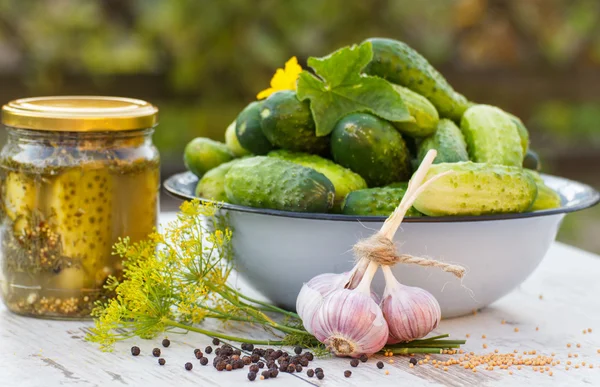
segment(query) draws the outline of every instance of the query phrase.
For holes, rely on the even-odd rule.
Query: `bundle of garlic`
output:
[[[297,298],[297,311],[307,331],[311,333],[333,353],[338,356],[358,357],[364,354],[369,356],[381,350],[386,344],[405,343],[418,341],[427,346],[434,346],[426,340],[438,339],[416,340],[424,337],[436,328],[441,318],[440,306],[435,298],[425,290],[400,284],[393,275],[390,267],[398,263],[414,264],[431,267],[436,267],[462,278],[465,271],[463,267],[444,263],[439,261],[402,254],[398,254],[393,238],[407,211],[417,197],[427,186],[451,171],[437,175],[422,183],[436,155],[436,150],[430,150],[409,182],[407,190],[401,202],[379,231],[370,237],[360,241],[353,247],[357,263],[350,272],[340,274],[328,273],[316,276],[303,286]],[[371,291],[371,281],[380,266],[386,282],[383,298],[379,301],[378,296]]]

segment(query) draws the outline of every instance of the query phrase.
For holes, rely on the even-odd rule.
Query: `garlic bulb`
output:
[[[311,323],[314,336],[321,342],[325,344],[331,352],[338,356],[360,357],[362,354],[371,355],[382,349],[386,343],[389,332],[387,324],[381,310],[370,294],[370,284],[378,266],[374,263],[370,263],[360,283],[355,290],[345,289],[335,290],[326,296],[315,314]]]
[[[304,284],[297,298],[296,307],[297,314],[299,315],[307,332],[313,334],[311,324],[314,314],[321,304],[325,296],[334,290],[343,288],[348,279],[348,274],[325,273],[316,276],[308,282]]]
[[[381,309],[389,327],[389,335],[388,344],[392,344],[400,342],[407,342],[424,337],[438,326],[438,324],[441,319],[441,312],[439,304],[433,295],[423,289],[416,287],[411,287],[400,284],[393,275],[389,266],[383,266],[382,268],[386,282],[386,286],[384,292],[381,304]]]

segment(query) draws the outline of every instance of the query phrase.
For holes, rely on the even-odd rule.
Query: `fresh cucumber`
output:
[[[410,155],[405,142],[401,135],[390,123],[372,115],[364,113],[355,113],[342,118],[336,125],[332,133],[331,148],[333,159],[339,164],[361,175],[366,181],[369,187],[381,186],[408,179],[410,175]]]
[[[197,176],[201,177],[208,171],[220,165],[233,159],[233,155],[227,146],[223,143],[207,138],[198,137],[189,142],[185,148],[184,153],[184,162],[186,167]]]
[[[438,123],[436,132],[432,135],[422,140],[418,146],[418,165],[421,162],[429,150],[434,149],[437,151],[437,156],[434,161],[434,163],[456,162],[467,161],[469,160],[466,143],[462,133],[453,121],[446,119],[441,119]]]
[[[462,215],[479,215],[500,213],[523,212],[528,210],[534,202],[537,194],[537,186],[535,180],[519,167],[514,167],[481,163],[468,162],[433,164],[425,177],[426,181],[438,174],[448,171],[453,172],[436,180],[417,197],[413,205],[418,211],[429,216]]]
[[[273,157],[256,156],[243,159],[233,165],[225,177],[225,192],[229,203],[253,207],[298,212],[326,213],[333,207],[335,193],[334,186],[326,176],[310,168],[307,168],[291,162]]]
[[[234,164],[242,159],[236,159],[220,165],[206,172],[199,181],[195,189],[195,195],[202,198],[222,202],[227,202],[227,197],[225,191],[225,176]]]
[[[236,132],[236,123],[234,120],[227,128],[225,134],[225,142],[227,146],[233,155],[237,157],[240,157],[251,154],[250,152],[242,147],[237,137]]]
[[[270,157],[275,157],[295,163],[305,167],[311,168],[324,175],[332,182],[335,188],[335,198],[333,211],[338,213],[341,209],[341,203],[348,193],[368,187],[365,181],[361,176],[354,172],[337,164],[332,161],[316,155],[296,152],[292,152],[285,150],[274,150],[267,155]]]
[[[329,147],[329,137],[317,137],[315,130],[315,125],[309,105],[308,101],[299,101],[295,91],[285,90],[271,94],[264,102],[260,111],[262,131],[268,140],[274,145],[278,147],[293,151],[320,154],[325,153]]]
[[[521,166],[523,161],[523,154],[521,142],[517,127],[513,119],[506,113],[497,107],[486,105],[474,105],[465,112],[461,121],[461,130],[465,138],[469,154],[472,161],[480,163],[487,163],[510,166]]]
[[[392,84],[393,88],[400,94],[413,120],[405,122],[393,122],[393,125],[403,134],[413,137],[425,137],[431,135],[436,131],[436,127],[439,120],[439,115],[432,103],[423,96],[407,88],[398,85]]]
[[[235,134],[242,148],[253,154],[259,155],[263,155],[275,148],[269,141],[262,131],[261,124],[260,110],[264,101],[253,101],[241,111],[236,120]]]
[[[381,77],[395,83],[406,87],[426,97],[435,107],[441,116],[459,122],[464,112],[469,106],[469,101],[462,95],[456,92],[439,72],[421,55],[405,43],[396,40],[383,38],[370,38],[373,50],[373,58],[364,71],[368,74]]]
[[[373,188],[357,190],[349,193],[345,198],[342,205],[342,213],[348,215],[371,216],[389,216],[396,208],[406,193],[406,188],[399,188],[379,187]],[[412,207],[407,211],[406,216],[421,216],[422,214]]]

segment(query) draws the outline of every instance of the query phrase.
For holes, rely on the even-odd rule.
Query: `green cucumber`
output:
[[[536,211],[549,209],[558,208],[562,205],[562,200],[560,195],[555,191],[551,188],[547,186],[542,178],[538,172],[530,169],[525,168],[522,170],[535,180],[538,189],[536,198],[532,206],[531,205],[530,211]]]
[[[539,157],[537,153],[531,149],[528,149],[523,160],[523,165],[522,163],[523,168],[526,168],[531,169],[536,171],[540,171],[541,169],[541,162]]]
[[[389,184],[384,187],[391,188],[402,188],[405,190],[406,190],[408,186],[408,182],[394,182],[396,183]]]
[[[225,191],[229,203],[246,206],[279,210],[298,212],[324,213],[329,211],[333,205],[335,194],[334,186],[326,176],[310,168],[307,168],[291,162],[273,157],[257,156],[243,159],[233,165],[225,177]]]
[[[465,138],[470,158],[472,161],[480,163],[487,163],[510,166],[521,166],[523,161],[523,154],[521,141],[516,124],[509,115],[497,107],[486,105],[474,105],[465,112],[461,121],[461,130]]]
[[[189,142],[186,146],[184,152],[184,163],[187,169],[188,169],[200,178],[208,171],[218,166],[233,159],[233,155],[227,146],[223,143],[207,138],[198,137]]]
[[[242,159],[235,159],[231,161],[220,165],[206,172],[199,181],[195,189],[195,195],[202,198],[226,203],[227,199],[224,186],[225,182],[225,177],[227,173],[235,163],[239,162]]]
[[[432,103],[423,96],[407,88],[398,85],[392,84],[394,88],[401,96],[413,120],[405,122],[393,122],[393,125],[402,133],[412,137],[425,137],[433,134],[436,130],[436,126],[439,120],[439,115]]]
[[[325,153],[329,147],[329,137],[317,137],[315,129],[315,125],[310,108],[309,101],[299,101],[295,91],[285,90],[271,94],[264,102],[260,111],[262,131],[268,140],[275,146],[293,151],[320,154]]]
[[[421,55],[405,43],[393,39],[377,38],[370,38],[373,50],[373,58],[364,71],[368,74],[381,77],[395,83],[406,87],[426,97],[435,107],[441,116],[459,122],[464,112],[469,106],[469,101],[462,95],[456,92],[439,72]]]
[[[335,198],[333,210],[338,213],[341,209],[341,203],[348,193],[368,187],[365,181],[361,176],[342,166],[337,164],[332,161],[319,156],[305,153],[293,152],[285,150],[277,150],[269,153],[268,156],[283,159],[305,167],[311,168],[324,175],[332,182],[335,188]]]
[[[434,163],[456,162],[467,161],[469,160],[466,143],[462,133],[453,121],[446,119],[441,119],[438,124],[436,132],[432,135],[422,140],[418,146],[418,165],[421,162],[429,150],[436,149],[437,153]]]
[[[525,156],[529,148],[529,133],[527,129],[521,120],[516,116],[510,113],[506,112],[505,113],[509,115],[515,124],[517,128],[518,134],[520,138],[523,154]]]
[[[425,189],[416,199],[413,205],[417,210],[426,215],[431,216],[461,215],[482,215],[489,214],[523,212],[528,210],[534,202],[537,194],[537,186],[535,180],[519,167],[515,167],[468,162],[433,164],[426,175],[425,181],[438,174],[448,171],[452,171],[452,173],[438,179]]]
[[[260,110],[264,101],[254,101],[247,105],[237,117],[236,122],[235,134],[242,148],[253,154],[259,155],[263,155],[274,149],[274,146],[269,141],[262,131],[261,124]]]
[[[335,162],[359,174],[366,180],[369,187],[382,186],[396,182],[406,180],[410,177],[410,155],[405,142],[401,135],[390,123],[372,115],[364,113],[355,113],[342,118],[336,125],[332,133],[331,144],[332,155]]]
[[[379,187],[373,188],[357,190],[349,193],[345,198],[342,205],[342,213],[348,215],[371,216],[389,216],[396,208],[406,193],[406,188],[399,188]],[[406,216],[421,216],[422,214],[412,207],[407,212]]]
[[[250,152],[242,147],[237,137],[236,132],[236,123],[234,120],[227,128],[225,134],[225,142],[227,146],[233,155],[237,157],[240,157],[251,154]]]

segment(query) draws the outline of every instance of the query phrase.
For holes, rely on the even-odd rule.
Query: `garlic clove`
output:
[[[389,327],[389,335],[388,344],[392,344],[400,342],[407,342],[424,337],[437,327],[441,318],[441,310],[438,302],[432,294],[421,288],[402,285],[394,277],[389,267],[384,267],[383,270],[386,281],[386,286],[381,304],[381,309]]]
[[[296,310],[301,319],[306,330],[312,334],[312,329],[311,324],[314,314],[321,304],[325,296],[334,290],[342,288],[347,281],[348,275],[346,274],[325,273],[316,276],[308,282],[304,284],[297,298],[296,306]]]
[[[363,354],[371,355],[382,349],[386,343],[389,335],[388,326],[381,310],[369,295],[354,290],[340,289],[331,293],[325,298],[315,314],[311,324],[314,336],[321,342],[325,344],[331,352],[338,356],[359,357]]]

